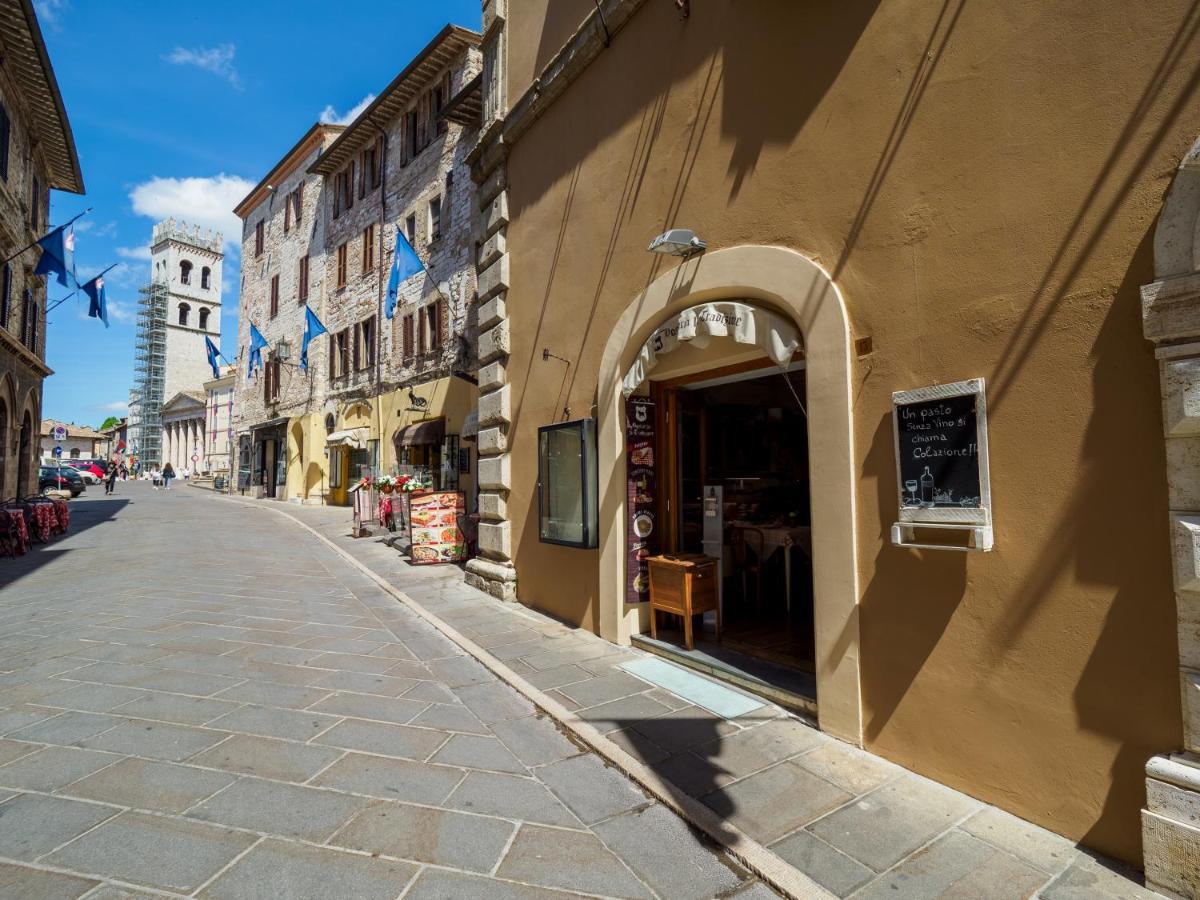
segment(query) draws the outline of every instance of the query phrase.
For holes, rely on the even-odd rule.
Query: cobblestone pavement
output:
[[[516,693],[317,539],[271,512],[224,502],[185,487],[155,493],[146,484],[119,484],[112,499],[95,492],[73,503],[72,533],[17,560],[0,559],[0,897],[32,898],[192,896],[219,898],[486,898],[774,896],[620,774],[581,749]]]
[[[648,656],[639,650],[620,647],[517,604],[501,603],[463,584],[460,571],[448,566],[412,567],[381,540],[349,538],[349,510],[267,503],[314,529],[578,717],[596,728],[667,782],[673,794],[695,798],[835,895],[856,900],[939,898],[1014,900],[1034,896],[1047,900],[1148,900],[1159,896],[1141,887],[1139,873],[1084,851],[1065,838],[821,733],[804,721],[770,704],[726,719],[626,672],[621,666]],[[491,688],[463,699],[481,716],[496,715]],[[552,779],[582,762],[567,761],[546,774]]]

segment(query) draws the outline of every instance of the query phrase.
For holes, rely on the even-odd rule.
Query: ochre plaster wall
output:
[[[508,63],[506,72],[509,100],[513,103],[566,42],[595,7],[593,0],[509,0],[509,21],[519,22],[518,27],[508,29]]]
[[[1183,0],[1129,7],[1118,2],[911,4],[893,0],[705,2],[680,21],[672,3],[649,2],[582,76],[512,148],[509,160],[513,424],[511,512],[521,600],[593,629],[598,621],[596,554],[536,541],[536,426],[591,413],[603,343],[631,299],[676,261],[645,253],[648,240],[669,225],[691,226],[714,247],[774,243],[800,251],[829,270],[846,300],[855,337],[872,336],[875,352],[856,362],[853,396],[857,469],[864,744],[879,754],[1113,855],[1139,861],[1143,763],[1151,754],[1180,746],[1179,692],[1158,387],[1152,352],[1141,334],[1137,287],[1152,280],[1151,234],[1173,168],[1200,131],[1196,75],[1181,61],[1196,58],[1195,14]],[[986,377],[997,550],[987,555],[902,551],[887,543],[897,506],[889,404],[891,391],[979,376]],[[512,5],[510,34],[542,32],[533,6]],[[541,360],[543,347],[573,363]]]

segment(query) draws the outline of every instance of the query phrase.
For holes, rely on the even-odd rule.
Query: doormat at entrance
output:
[[[765,705],[764,703],[721,685],[704,677],[660,659],[650,657],[619,664],[623,670],[670,692],[723,718],[730,719],[748,713]]]

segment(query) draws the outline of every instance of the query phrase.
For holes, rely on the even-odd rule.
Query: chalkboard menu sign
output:
[[[983,379],[894,393],[893,398],[900,514],[901,521],[990,524],[990,490],[988,484],[985,398]]]

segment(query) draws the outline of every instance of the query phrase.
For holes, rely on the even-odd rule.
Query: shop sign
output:
[[[947,533],[946,549],[991,550],[991,503],[988,458],[984,379],[965,381],[893,393],[893,414],[899,500],[899,521],[893,529],[893,543],[911,546],[944,546],[940,544],[915,544],[914,529],[925,529],[924,533],[961,532],[957,536]]]
[[[409,518],[411,530],[411,544],[410,555],[412,563],[417,565],[464,561],[466,557],[466,539],[462,529],[462,520],[465,514],[465,495],[458,491],[422,491],[409,493]]]
[[[688,308],[659,326],[642,347],[623,379],[623,393],[628,398],[657,364],[659,356],[674,350],[683,342],[700,349],[706,348],[714,337],[727,337],[740,344],[759,347],[776,365],[786,369],[800,345],[800,334],[791,323],[767,310],[740,302],[718,301]]]
[[[656,452],[656,412],[654,402],[649,398],[633,397],[626,400],[627,539],[626,602],[631,603],[647,602],[649,598],[649,576],[647,560],[658,552],[658,536],[656,526],[657,501],[655,460]]]

